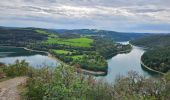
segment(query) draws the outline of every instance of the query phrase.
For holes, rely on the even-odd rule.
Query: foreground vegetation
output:
[[[157,35],[155,35],[148,37],[143,38],[132,41],[130,42],[135,45],[140,46],[147,48],[146,50],[147,50],[143,55],[141,58],[141,61],[148,67],[152,69],[160,72],[167,73],[170,69],[170,61],[169,63],[170,59],[170,35],[168,34],[159,35],[161,34]]]
[[[22,29],[16,28],[1,28],[0,26],[0,45],[3,46],[9,46],[26,47],[30,49],[38,50],[43,51],[49,52],[60,60],[69,65],[74,66],[88,70],[96,72],[104,72],[106,75],[108,67],[107,62],[106,60],[110,58],[119,53],[126,52],[131,50],[131,46],[129,45],[123,45],[116,43],[115,43],[109,38],[104,37],[100,36],[91,35],[89,36],[71,33],[67,34],[68,33],[59,34],[52,30],[33,28],[20,28]]]
[[[23,89],[24,98],[27,100],[138,100],[136,99],[143,100],[169,100],[170,98],[170,94],[169,96],[170,90],[170,74],[165,75],[167,76],[163,76],[160,78],[147,78],[142,76],[137,73],[132,71],[130,72],[125,76],[120,76],[116,79],[114,84],[109,84],[104,81],[100,80],[95,80],[94,76],[83,75],[81,72],[77,73],[78,70],[73,67],[62,65],[54,69],[52,69],[48,67],[39,68],[35,69],[36,68],[26,67],[29,66],[26,62],[22,61],[21,62],[17,61],[16,64],[10,65],[6,65],[2,67],[1,68],[3,72],[10,76],[21,76],[25,75],[28,76],[27,81],[25,88],[26,89]],[[13,71],[10,70],[13,69]],[[24,68],[24,73],[23,71]]]

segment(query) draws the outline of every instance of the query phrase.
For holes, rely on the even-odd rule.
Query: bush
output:
[[[84,76],[75,72],[75,69],[69,66],[65,66],[61,65],[61,66],[55,69],[55,71],[50,70],[49,68],[45,68],[37,70],[34,70],[33,73],[32,77],[29,78],[27,82],[27,90],[25,94],[26,94],[26,98],[32,100],[43,100],[41,99],[50,100],[74,100],[80,98],[85,98],[86,95],[85,94],[88,90],[89,88],[87,80],[86,82]]]
[[[33,72],[33,76],[28,79],[27,84],[27,89],[26,93],[27,99],[32,100],[137,100],[135,99],[144,100],[168,100],[170,91],[168,87],[170,87],[170,84],[169,77],[167,78],[156,79],[152,78],[146,78],[133,71],[129,72],[127,76],[124,76],[118,77],[114,84],[108,84],[107,82],[99,80],[97,81],[91,76],[87,76],[83,75],[80,73],[76,73],[75,69],[69,66],[65,66],[61,65],[61,66],[55,69],[55,71],[52,71],[47,68],[43,69],[35,70]]]
[[[26,60],[18,61],[20,60],[16,60],[15,64],[5,66],[3,69],[3,72],[6,73],[7,76],[11,77],[20,76],[24,76],[28,74],[29,64],[24,61]]]

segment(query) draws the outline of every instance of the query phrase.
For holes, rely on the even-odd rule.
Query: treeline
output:
[[[55,56],[55,57],[68,64],[69,65],[74,66],[78,68],[81,68],[92,71],[102,71],[107,73],[108,66],[106,61],[105,58],[93,51],[84,51],[80,49],[81,50],[72,50],[72,51],[68,49],[65,49],[70,51],[70,53],[63,54],[59,54],[54,51],[55,50],[50,50],[50,53]]]
[[[82,37],[78,34],[70,33],[65,33],[61,34],[57,34],[59,35],[59,38],[71,39],[72,38],[78,38]]]
[[[107,68],[108,68],[106,60],[123,51],[130,51],[132,46],[128,45],[123,45],[116,43],[114,43],[112,39],[106,37],[98,36],[88,36],[86,40],[84,41],[85,43],[91,40],[92,42],[89,47],[81,47],[68,44],[71,42],[74,43],[79,43],[76,41],[68,41],[70,42],[64,44],[62,43],[60,44],[61,41],[54,41],[57,40],[64,40],[62,41],[69,39],[86,37],[87,36],[82,36],[78,34],[74,33],[65,33],[61,34],[57,33],[52,30],[33,28],[0,28],[0,45],[7,46],[27,47],[27,48],[36,50],[45,51],[49,52],[59,59],[66,63],[70,65],[77,66],[88,70],[95,71],[103,71],[107,73]],[[73,53],[63,54],[58,54],[52,51],[55,50],[66,50]],[[49,43],[47,42],[51,37],[53,43]],[[76,57],[81,56],[79,59]]]
[[[56,46],[52,46],[53,49],[60,49],[62,48],[62,50],[70,51],[69,53],[65,54],[59,54],[52,50],[50,50],[51,55],[52,54],[61,60],[70,65],[76,66],[77,67],[81,67],[81,68],[93,71],[102,71],[107,73],[108,66],[107,63],[106,59],[108,59],[119,53],[124,52],[130,52],[132,48],[130,45],[123,45],[116,43],[114,43],[112,39],[108,38],[99,37],[93,36],[94,37],[90,37],[95,41],[92,43],[92,47],[88,48],[76,47],[68,47],[63,45],[62,47],[57,48],[54,47]],[[79,59],[75,59],[72,57],[77,55],[81,55],[82,57],[77,58]],[[48,46],[50,46],[49,44]]]
[[[146,47],[147,49],[145,50],[147,50],[143,55],[141,58],[141,59],[145,65],[152,69],[165,73],[169,71],[170,69],[170,35],[168,34],[158,34],[160,35],[155,35],[148,37],[143,38],[132,41],[130,42],[133,44],[139,46]]]
[[[107,38],[103,37],[105,38],[99,37],[93,37],[94,41],[93,45],[94,45],[96,51],[106,59],[108,59],[121,52],[122,51],[129,51],[130,52],[132,48],[130,45],[124,45],[116,43],[110,38]]]
[[[125,76],[118,76],[115,81],[114,84],[110,84],[106,82],[101,80],[97,80],[92,76],[84,75],[81,73],[77,73],[77,69],[73,67],[62,65],[54,69],[52,69],[48,67],[36,68],[28,67],[27,63],[23,61],[18,62],[17,60],[16,64],[10,65],[6,65],[6,71],[4,71],[4,73],[8,73],[9,72],[14,74],[8,74],[11,76],[27,76],[27,82],[22,92],[23,92],[23,99],[28,100],[138,100],[136,99],[143,100],[169,100],[170,98],[170,94],[169,96],[170,90],[170,74],[167,74],[167,75],[160,78],[147,78],[137,73],[132,71],[130,72]],[[10,66],[13,66],[14,71],[9,71],[11,70]],[[24,68],[27,68],[26,71]],[[5,67],[0,67],[3,68]]]
[[[95,54],[97,55],[83,55],[82,58],[75,59],[75,60],[71,63],[77,67],[82,68],[87,70],[96,71],[96,72],[99,71],[105,72],[106,75],[108,70],[108,65],[106,60],[102,56]]]
[[[127,41],[137,39],[145,36],[149,36],[152,34],[139,33],[141,34],[137,33],[126,33],[122,32],[110,31],[105,30],[89,29],[79,29],[71,30],[59,29],[55,29],[57,30],[53,30],[61,34],[68,33],[68,34],[72,34],[87,35],[102,36],[102,37],[111,38],[115,41]]]
[[[170,47],[165,47],[163,48],[158,48],[150,50],[145,53],[144,54],[141,58],[141,59],[145,65],[155,70],[165,73],[169,71],[170,69]]]
[[[0,44],[3,45],[8,46],[6,45],[12,46],[16,46],[20,47],[28,45],[32,43],[36,43],[44,40],[47,40],[47,35],[43,34],[40,34],[34,31],[36,30],[32,29],[27,29],[11,28],[0,28]]]
[[[170,34],[161,34],[157,35],[154,35],[142,38],[138,39],[136,39],[130,42],[134,45],[141,46],[151,48],[159,47],[163,47],[170,46]]]

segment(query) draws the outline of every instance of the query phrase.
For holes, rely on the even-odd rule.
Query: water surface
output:
[[[29,51],[24,49],[24,48],[8,47],[0,47],[0,62],[2,62],[6,64],[11,64],[15,63],[16,60],[24,60],[30,64],[31,66],[36,67],[41,67],[45,65],[47,66],[51,66],[54,67],[58,65],[59,64],[56,59],[49,57],[48,56],[46,53],[39,52]]]
[[[113,81],[117,78],[116,77],[123,75],[128,75],[126,74],[130,71],[135,71],[142,75],[146,76],[147,77],[152,76],[149,73],[142,69],[140,62],[141,57],[145,51],[144,49],[139,47],[133,46],[133,48],[131,52],[127,53],[125,53],[119,54],[111,58],[112,59],[107,60],[108,64],[108,74],[105,76],[101,76],[97,78],[99,79],[103,79],[109,82],[115,82]],[[128,44],[128,42],[124,42],[121,44]]]
[[[128,72],[133,70],[134,71],[138,72],[138,73],[143,75],[147,77],[150,76],[151,76],[148,72],[144,71],[141,66],[140,61],[142,55],[145,51],[144,49],[139,47],[133,46],[132,52],[119,54],[115,56],[108,60],[107,59],[108,65],[108,74],[105,76],[101,76],[96,78],[99,79],[103,79],[107,81],[108,82],[114,82],[117,76],[122,75],[127,75]],[[46,65],[50,66],[54,66],[55,67],[59,64],[56,59],[55,59],[48,57],[46,53],[36,52],[29,51],[22,48],[20,48],[0,47],[0,62],[2,62],[6,64],[13,64],[17,59],[20,60],[25,60],[32,66],[37,67]],[[129,42],[120,42],[123,44],[127,44]]]

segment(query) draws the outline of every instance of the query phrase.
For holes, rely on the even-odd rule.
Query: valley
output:
[[[106,60],[112,57],[117,54],[126,52],[130,52],[132,48],[130,45],[122,45],[118,43],[114,43],[112,39],[110,38],[100,36],[93,36],[77,34],[72,33],[72,34],[65,33],[63,34],[59,34],[52,30],[45,29],[31,28],[26,28],[20,29],[14,28],[1,28],[0,31],[0,37],[3,38],[3,39],[0,40],[0,45],[3,46],[8,46],[25,47],[29,49],[48,52],[58,59],[69,65],[73,66],[87,70],[97,72],[102,72],[106,75],[108,70],[108,65]],[[4,33],[6,35],[6,39],[4,41]],[[39,35],[39,37],[36,36]]]
[[[161,43],[164,38],[163,36],[159,42],[160,44],[156,45],[156,41],[151,40],[149,38],[157,37],[157,35],[152,35],[140,34],[141,38],[138,37],[134,38],[132,34],[133,39],[127,38],[131,41],[122,42],[118,41],[114,41],[114,35],[113,37],[104,36],[105,33],[95,33],[94,35],[83,33],[84,34],[72,33],[58,33],[54,30],[35,28],[0,28],[0,63],[0,76],[5,83],[11,80],[15,80],[21,76],[28,76],[27,82],[24,82],[25,85],[21,85],[20,89],[21,88],[26,90],[20,91],[23,96],[18,96],[18,94],[15,96],[21,97],[26,99],[30,99],[30,98],[34,100],[48,98],[48,99],[57,97],[53,94],[54,92],[61,93],[57,98],[70,98],[70,96],[73,98],[83,98],[87,100],[94,98],[101,100],[105,95],[108,100],[110,100],[120,95],[124,98],[132,94],[128,94],[124,97],[123,94],[109,94],[106,92],[118,93],[114,91],[120,91],[125,94],[127,87],[131,91],[135,91],[134,95],[142,93],[140,96],[135,97],[144,99],[146,95],[141,95],[146,92],[147,92],[147,98],[158,98],[161,96],[156,94],[159,91],[161,95],[167,98],[168,94],[167,89],[156,90],[152,92],[149,91],[138,91],[146,87],[152,90],[156,87],[159,88],[160,86],[156,84],[160,84],[168,88],[169,85],[163,83],[163,82],[160,78],[164,78],[164,81],[169,82],[168,77],[169,77],[168,70],[169,52],[168,43]],[[147,37],[146,41],[150,41],[145,43],[139,44],[140,39],[146,39]],[[159,73],[154,73],[157,72],[168,73],[163,75],[159,75]],[[142,66],[142,64],[147,66],[148,68]],[[153,85],[148,87],[148,84],[153,84]],[[167,49],[163,46],[167,45]],[[6,35],[5,40],[4,38],[4,34]],[[149,96],[153,94],[156,96]],[[19,91],[17,88],[15,91]],[[100,94],[103,97],[99,97]],[[68,97],[65,95],[70,95]],[[141,42],[145,42],[144,40]],[[19,86],[17,85],[15,88]],[[62,96],[64,93],[64,97]],[[148,44],[151,43],[152,45]],[[158,67],[154,66],[157,65]],[[137,81],[134,83],[132,82]],[[114,87],[113,89],[112,84]],[[120,88],[125,87],[122,89]]]
[[[156,72],[165,74],[166,73],[170,70],[170,49],[169,51],[170,45],[170,35],[168,34],[164,34],[162,35],[157,35],[143,38],[132,41],[131,42],[132,44],[144,47],[146,48],[147,52],[144,53],[141,58],[142,63],[146,66],[147,66]]]

